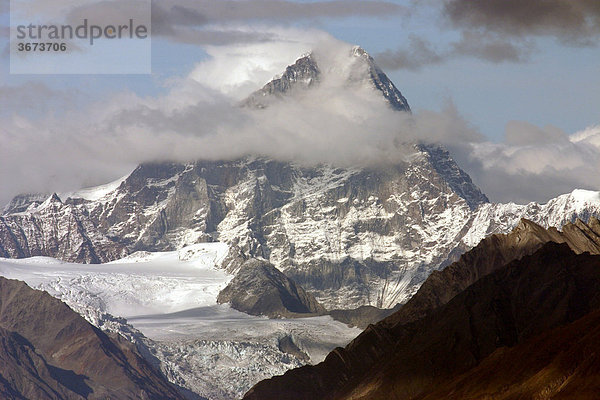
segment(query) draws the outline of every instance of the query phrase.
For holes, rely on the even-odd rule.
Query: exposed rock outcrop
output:
[[[271,317],[290,317],[305,316],[309,314],[322,315],[326,310],[317,302],[313,296],[295,283],[272,265],[265,261],[256,259],[250,259],[242,265],[240,270],[230,284],[220,292],[217,299],[218,303],[228,303],[235,309],[253,315],[265,315]]]

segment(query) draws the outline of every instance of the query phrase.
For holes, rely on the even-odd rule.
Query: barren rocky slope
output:
[[[133,344],[118,336],[109,336],[91,325],[63,303],[46,293],[29,288],[25,283],[0,277],[0,361],[0,393],[7,398],[40,399],[102,399],[107,398],[130,399],[183,399],[178,391],[167,382],[163,375],[146,361],[138,352]]]

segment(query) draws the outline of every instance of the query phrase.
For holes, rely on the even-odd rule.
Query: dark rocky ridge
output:
[[[416,398],[420,400],[446,399],[451,400],[473,400],[485,398],[492,400],[506,400],[518,398],[527,399],[541,399],[545,398],[581,400],[596,400],[600,391],[600,361],[597,349],[600,338],[600,311],[596,310],[569,325],[559,327],[532,338],[510,348],[500,348],[482,361],[479,365],[463,374],[449,379],[432,390]]]
[[[536,350],[526,344],[529,339],[533,341],[557,328],[574,322],[600,308],[600,257],[588,254],[576,255],[567,245],[549,242],[532,255],[510,263],[505,267],[483,277],[444,305],[415,321],[397,324],[392,329],[384,331],[374,326],[369,331],[387,338],[389,344],[387,357],[369,365],[363,364],[363,374],[350,376],[340,385],[339,379],[340,371],[346,371],[348,365],[371,359],[374,354],[364,347],[361,352],[341,352],[335,349],[324,362],[314,367],[304,367],[259,383],[246,395],[245,399],[390,399],[410,399],[425,398],[431,392],[476,367],[498,349],[523,344],[528,351]],[[599,342],[589,342],[590,346],[573,361],[576,367],[595,363],[595,376],[579,376],[587,386],[599,388],[598,360],[594,353],[599,350]],[[510,374],[513,365],[504,365],[507,369],[494,371],[495,379],[500,381],[503,374]],[[539,376],[538,386],[546,387],[554,383],[547,378]],[[547,362],[535,368],[550,368],[551,358]],[[563,365],[562,372],[573,374],[573,370],[568,371]],[[598,332],[600,325],[593,325],[593,331]],[[504,385],[498,394],[510,389]],[[572,342],[564,351],[572,351]],[[526,370],[530,377],[536,370]],[[450,385],[450,394],[454,393],[455,387]],[[536,395],[544,394],[543,388]]]
[[[218,294],[217,303],[230,303],[231,307],[240,311],[253,315],[263,315],[276,318],[305,316],[309,314],[318,315],[324,314],[326,310],[319,304],[311,294],[307,292],[266,261],[255,259],[250,259],[243,264],[234,279]]]
[[[91,325],[63,303],[46,293],[29,288],[25,283],[0,277],[0,393],[7,398],[42,399],[103,399],[107,398],[122,399],[184,399],[177,390],[169,384],[162,374],[149,364],[138,352],[134,345],[119,336],[109,336]]]
[[[315,390],[320,394],[314,398],[325,398],[326,393],[330,394],[338,391],[350,382],[359,382],[371,368],[375,368],[389,358],[392,351],[405,337],[397,338],[397,332],[405,325],[423,318],[445,304],[475,282],[501,268],[512,261],[533,253],[546,243],[554,241],[567,244],[578,253],[586,251],[596,254],[600,254],[600,223],[596,218],[592,218],[587,225],[580,221],[565,226],[562,233],[553,228],[547,230],[525,219],[509,235],[494,235],[485,239],[476,247],[462,256],[459,260],[442,271],[434,273],[427,279],[413,298],[396,312],[377,324],[370,326],[344,349],[337,349],[322,363],[317,366],[290,372],[281,378],[282,382],[297,378],[296,373],[305,376],[310,376],[315,385],[308,385],[308,391]],[[327,388],[318,385],[325,385],[323,376],[326,376]]]

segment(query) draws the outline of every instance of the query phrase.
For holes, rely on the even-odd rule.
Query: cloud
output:
[[[554,36],[565,42],[584,44],[592,44],[591,39],[600,35],[600,3],[595,0],[486,0],[482,1],[460,0],[446,0],[444,6],[444,13],[456,26],[469,29],[474,28],[495,32],[514,37],[520,37],[527,35]]]
[[[450,56],[468,56],[494,63],[513,62],[522,62],[527,61],[529,56],[533,49],[531,43],[521,42],[516,43],[488,33],[475,32],[471,31],[464,31],[461,36],[461,40],[451,44]]]
[[[409,160],[414,151],[410,144],[419,141],[442,143],[448,147],[458,162],[493,201],[543,201],[575,188],[600,189],[600,126],[570,135],[555,127],[538,127],[522,121],[508,122],[503,143],[490,143],[462,116],[450,101],[441,111],[422,110],[411,114],[394,112],[378,92],[358,76],[364,65],[350,55],[351,45],[317,32],[297,40],[209,48],[210,59],[198,64],[190,75],[168,81],[168,90],[160,95],[143,97],[130,92],[122,92],[90,104],[82,103],[80,94],[29,83],[16,87],[0,87],[0,181],[2,185],[0,204],[20,192],[65,191],[109,181],[128,172],[139,163],[149,161],[191,161],[199,159],[230,159],[251,154],[307,164],[326,162],[347,166],[399,163]],[[299,90],[262,110],[238,107],[240,94],[258,89],[308,48],[313,49],[323,75],[319,85],[308,90]],[[279,31],[279,36],[294,35],[292,31]],[[270,59],[272,53],[280,54],[280,58]]]
[[[397,69],[418,70],[427,65],[440,64],[444,62],[449,56],[434,49],[431,43],[424,39],[411,35],[409,39],[409,45],[407,49],[387,50],[375,56],[378,62],[383,68],[392,70]]]
[[[221,0],[217,1],[211,0],[163,0],[153,2],[153,7],[163,9],[169,14],[171,23],[178,24],[189,22],[189,15],[193,16],[196,21],[202,23],[213,23],[236,22],[246,23],[250,21],[267,22],[274,22],[278,23],[326,17],[331,18],[360,17],[382,17],[401,14],[407,12],[406,8],[390,1],[371,1],[343,0],[304,2],[299,2],[279,0],[259,0],[245,1]],[[178,7],[186,12],[172,12]]]
[[[64,21],[72,23],[79,23],[86,18],[93,20],[95,24],[114,24],[124,19],[132,18],[145,21],[148,8],[151,4],[152,16],[152,33],[154,37],[163,37],[169,40],[188,44],[209,45],[226,45],[236,43],[248,43],[280,40],[268,33],[248,27],[281,25],[288,26],[293,23],[324,18],[375,17],[385,18],[407,14],[407,8],[390,1],[373,1],[341,0],[302,2],[279,0],[162,0],[158,1],[144,0],[84,0],[80,1],[66,0],[33,0],[19,5],[18,10],[21,17],[27,19],[38,19],[43,17],[44,22],[60,23]]]
[[[234,88],[246,87],[245,75],[234,68],[223,68],[218,60],[207,61],[199,65],[190,76],[170,81],[170,88],[163,96],[141,97],[129,92],[122,92],[108,100],[70,110],[63,115],[45,114],[35,117],[17,107],[27,98],[5,106],[15,112],[0,115],[0,139],[4,144],[0,149],[0,179],[3,189],[0,202],[5,202],[19,192],[43,192],[69,190],[86,185],[103,183],[131,170],[137,163],[162,160],[189,161],[200,159],[231,159],[250,154],[306,164],[328,162],[343,166],[369,165],[392,162],[401,164],[415,152],[410,144],[419,139],[441,142],[480,140],[478,134],[462,119],[451,105],[441,112],[423,112],[413,115],[395,112],[369,82],[355,77],[364,66],[360,58],[351,56],[351,45],[328,38],[316,44],[315,54],[323,75],[319,85],[306,91],[300,90],[262,110],[240,107],[238,98],[231,95],[227,86],[210,87],[207,83],[213,80],[235,83]],[[15,93],[26,93],[32,98],[68,96],[42,87],[23,87],[9,89]],[[234,47],[227,51],[216,51],[213,56],[224,56],[228,66],[231,59],[241,49]],[[257,63],[266,76],[283,71],[279,66]],[[281,46],[290,46],[285,55],[298,45],[285,42]],[[216,73],[220,70],[220,75],[199,75],[199,71]],[[267,43],[262,50],[268,54],[273,44]],[[253,80],[255,90],[265,82]],[[261,48],[246,49],[260,55]]]
[[[532,201],[544,202],[560,194],[567,193],[576,188],[600,190],[600,177],[597,172],[600,167],[600,126],[591,127],[583,131],[570,135],[559,129],[551,126],[540,128],[523,121],[510,121],[506,127],[504,143],[494,143],[483,141],[450,145],[456,158],[464,169],[471,175],[473,179],[493,201],[525,203]]]
[[[430,65],[442,64],[450,60],[461,57],[472,57],[493,63],[514,62],[526,62],[533,50],[533,45],[528,42],[509,40],[494,34],[470,31],[463,31],[460,40],[446,44],[443,50],[438,50],[429,41],[413,35],[409,37],[409,44],[407,48],[385,51],[376,55],[376,59],[384,68],[392,70],[400,69],[417,70]]]

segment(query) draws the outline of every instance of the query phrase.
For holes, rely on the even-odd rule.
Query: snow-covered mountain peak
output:
[[[575,204],[580,205],[595,204],[600,204],[600,192],[581,189],[576,189],[568,195],[570,200],[572,200]]]
[[[351,54],[354,56],[358,57],[362,57],[371,58],[367,51],[362,48],[361,46],[357,45],[356,45],[352,47]]]
[[[363,49],[359,45],[350,48],[344,47],[333,49],[318,49],[302,55],[295,63],[287,67],[283,73],[249,96],[242,104],[248,106],[258,108],[265,108],[273,100],[298,90],[305,89],[320,85],[326,85],[330,89],[347,90],[352,87],[361,87],[366,86],[380,92],[393,109],[400,111],[411,111],[406,99],[386,75],[376,64],[373,58]]]
[[[48,197],[38,208],[38,210],[40,210],[44,209],[53,205],[62,205],[63,203],[61,199],[57,194],[58,193],[54,193]]]
[[[74,198],[79,198],[91,201],[95,201],[98,200],[112,192],[120,186],[121,184],[130,174],[128,174],[108,183],[97,186],[84,188],[76,191],[60,193],[57,195],[62,199]]]

